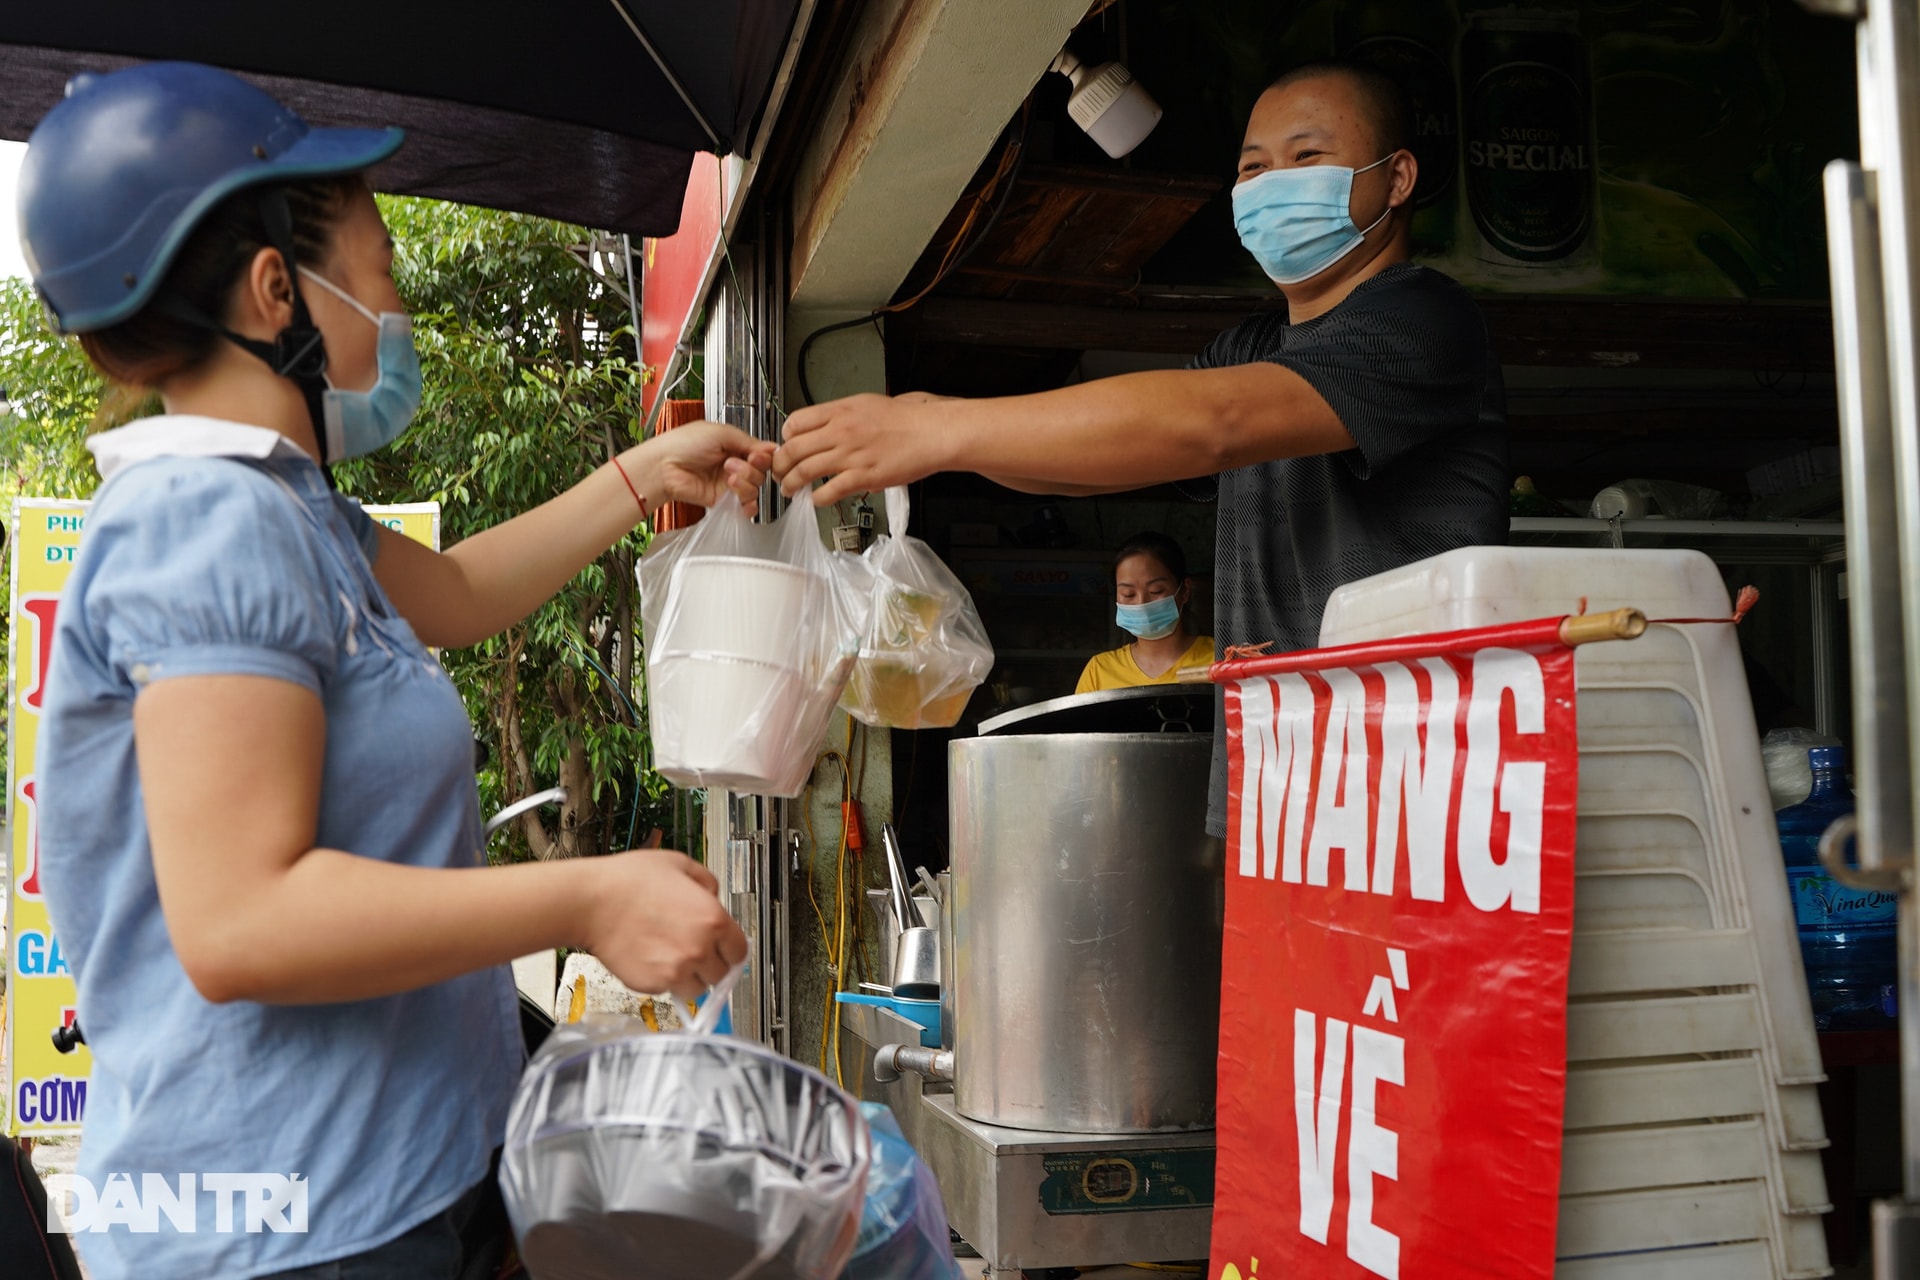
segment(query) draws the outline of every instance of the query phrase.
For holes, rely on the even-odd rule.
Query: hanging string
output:
[[[1760,598],[1759,590],[1750,584],[1741,588],[1737,594],[1733,613],[1730,617],[1666,618],[1649,619],[1650,622],[1669,624],[1712,624],[1716,623],[1738,625],[1757,604]]]

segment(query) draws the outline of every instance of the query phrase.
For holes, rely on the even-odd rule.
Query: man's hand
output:
[[[819,507],[856,495],[911,483],[946,468],[943,432],[928,409],[942,398],[917,393],[891,398],[869,393],[802,408],[789,418],[784,429],[785,442],[772,459],[773,472],[790,498],[818,480],[830,477],[812,496]]]
[[[822,505],[950,470],[972,471],[1030,492],[1111,492],[1217,473],[1259,462],[1337,452],[1355,447],[1354,439],[1324,398],[1300,374],[1277,364],[1259,362],[1219,369],[1153,370],[1098,379],[1050,391],[1009,397],[944,400],[928,396],[856,396],[803,409],[791,417],[772,466],[789,496],[818,480],[828,480],[813,496]]]
[[[655,508],[666,502],[687,502],[711,508],[730,490],[738,496],[748,517],[756,514],[759,491],[774,457],[774,444],[755,439],[734,426],[702,420],[664,432],[623,455],[621,461]]]

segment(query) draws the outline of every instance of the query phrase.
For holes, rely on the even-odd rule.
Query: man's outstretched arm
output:
[[[1276,364],[1258,363],[1217,369],[1153,371],[1116,376],[1033,395],[973,400],[863,395],[812,406],[792,414],[773,467],[789,496],[826,477],[814,498],[819,505],[909,482],[943,470],[974,471],[1028,491],[1107,492],[1202,476],[1263,461],[1337,452],[1354,447],[1353,439],[1326,401],[1299,375]]]

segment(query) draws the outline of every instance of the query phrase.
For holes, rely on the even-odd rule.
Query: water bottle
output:
[[[1826,874],[1818,858],[1818,842],[1833,820],[1853,812],[1852,794],[1845,784],[1846,749],[1839,747],[1816,747],[1808,750],[1813,783],[1808,799],[1777,813],[1779,836],[1794,905],[1816,1026],[1819,1031],[1870,1030],[1894,1025],[1897,964],[1897,898],[1894,893],[1848,888]]]

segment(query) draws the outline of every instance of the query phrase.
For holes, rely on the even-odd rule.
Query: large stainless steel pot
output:
[[[1209,733],[1067,733],[998,735],[954,742],[950,747],[955,1106],[970,1119],[1011,1127],[1093,1133],[1209,1128],[1214,1118],[1223,886],[1220,844],[1203,833],[1211,738]]]

